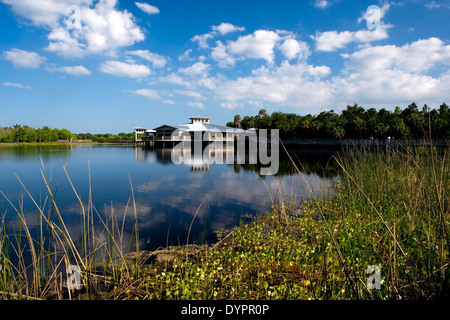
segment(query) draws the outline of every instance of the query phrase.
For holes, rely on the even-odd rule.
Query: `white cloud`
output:
[[[442,5],[435,2],[437,1],[429,1],[431,2],[427,2],[425,5],[425,7],[430,8],[428,9],[440,8],[441,6]]]
[[[19,83],[5,82],[4,81],[3,86],[17,87],[15,88],[26,89],[31,90],[32,88],[32,87],[24,85]]]
[[[400,47],[393,45],[370,47],[357,51],[350,55],[343,55],[347,59],[345,67],[349,70],[370,71],[395,69],[407,73],[417,73],[426,72],[438,63],[446,65],[450,65],[450,45],[446,45],[438,38],[433,37],[428,39],[419,40],[410,44],[406,44]]]
[[[210,67],[211,66],[202,62],[198,62],[187,68],[181,68],[177,71],[179,72],[186,75],[191,76],[203,75],[204,76],[206,75]]]
[[[126,54],[137,56],[147,60],[148,61],[152,63],[153,67],[157,68],[161,68],[165,66],[167,62],[167,58],[163,56],[153,53],[147,50],[136,50],[132,51],[127,51]]]
[[[240,77],[235,80],[227,80],[220,83],[215,93],[222,101],[221,106],[225,108],[230,109],[250,104],[269,105],[274,104],[278,107],[316,108],[327,104],[332,99],[332,94],[331,85],[329,81],[322,79],[332,71],[328,67],[324,66],[314,67],[302,62],[295,64],[291,64],[286,60],[279,66],[261,67],[253,71],[250,76]]]
[[[232,32],[243,31],[245,30],[245,27],[234,26],[234,25],[230,23],[226,23],[222,22],[219,26],[212,26],[213,31],[218,31],[221,35],[225,35]]]
[[[252,34],[241,36],[235,41],[227,41],[226,46],[220,41],[216,41],[216,46],[212,50],[211,57],[218,62],[220,67],[233,66],[236,60],[240,60],[245,58],[262,59],[266,60],[268,63],[272,63],[274,59],[274,48],[276,44],[280,39],[280,37],[276,32],[265,30],[257,30]]]
[[[316,51],[324,51],[328,52],[343,48],[349,43],[353,40],[353,33],[349,31],[338,32],[336,31],[321,32],[323,33],[318,32],[315,36],[310,37],[316,41]]]
[[[228,40],[225,45],[222,41],[216,41],[216,46],[211,49],[211,58],[216,61],[219,67],[226,68],[235,66],[236,62],[247,59],[262,59],[271,65],[274,61],[275,55],[275,48],[278,48],[282,53],[284,57],[290,60],[296,58],[305,59],[310,55],[307,43],[294,39],[295,35],[291,32],[282,30],[273,31],[267,30],[258,30],[251,34],[241,36],[235,41]]]
[[[132,93],[138,95],[144,96],[148,98],[155,99],[160,99],[160,96],[156,90],[152,89],[137,89],[139,90],[135,90],[129,91]]]
[[[370,105],[379,105],[390,104],[390,106],[410,103],[411,101],[432,103],[442,99],[442,95],[448,95],[449,90],[438,92],[440,80],[426,75],[417,75],[394,69],[388,69],[386,70],[378,70],[374,72],[355,72],[346,77],[338,77],[333,79],[334,93],[334,104],[342,106],[353,103],[357,100],[359,104]]]
[[[67,29],[62,27],[54,28],[47,37],[50,42],[46,49],[50,51],[55,52],[64,56],[79,57],[85,54],[86,49],[86,45],[79,42],[77,39],[73,38]]]
[[[273,50],[276,43],[280,38],[278,34],[272,31],[264,30],[257,30],[252,34],[248,35],[239,37],[235,42],[232,41],[227,44],[227,49],[229,53],[236,55],[240,55],[244,56],[248,58],[260,59],[264,59],[269,63],[273,62],[274,56]]]
[[[36,26],[48,28],[50,30],[47,36],[49,42],[47,50],[69,57],[79,57],[87,54],[114,53],[121,47],[132,45],[145,39],[144,32],[136,25],[134,16],[126,10],[121,11],[116,8],[117,0],[100,0],[93,6],[94,0],[43,0],[39,1],[31,0],[0,0],[11,6],[12,11],[16,14],[20,22],[29,23]],[[77,8],[76,14],[68,8]],[[73,24],[74,16],[78,20]],[[77,27],[74,28],[70,23]]]
[[[51,68],[47,69],[51,72],[55,72],[53,71],[60,72],[61,72],[69,74],[76,76],[87,76],[91,75],[91,71],[81,65],[77,65],[79,66],[65,66],[53,69]]]
[[[387,12],[390,8],[391,4],[390,4],[386,2],[380,9],[379,13],[380,15],[379,19],[383,19]],[[366,21],[372,17],[370,16],[374,13],[370,11],[368,11],[367,10],[363,12],[361,17],[358,18],[358,23],[362,22],[364,20]],[[379,22],[382,23],[382,21]]]
[[[228,34],[229,33],[240,31],[244,31],[245,27],[234,26],[234,25],[230,23],[226,23],[222,22],[219,26],[211,26],[211,31],[207,33],[199,35],[195,35],[191,40],[191,41],[196,42],[198,42],[199,47],[205,49],[209,48],[208,41],[209,40],[214,38],[217,34],[224,35]]]
[[[190,106],[195,108],[204,109],[205,107],[203,103],[201,102],[187,102],[186,104]]]
[[[231,110],[232,109],[238,108],[242,108],[243,106],[243,104],[242,103],[228,102],[224,102],[220,103],[221,104],[219,105],[223,108]]]
[[[175,90],[175,93],[187,96],[192,98],[196,98],[201,99],[202,97],[202,95],[198,92],[190,90]]]
[[[16,68],[31,68],[35,69],[40,67],[39,66],[47,59],[34,52],[22,50],[15,48],[8,51],[4,51],[4,59],[11,61]]]
[[[355,102],[368,107],[381,107],[410,104],[412,100],[418,103],[439,104],[450,92],[450,72],[448,68],[439,75],[430,76],[428,72],[436,73],[436,66],[450,66],[450,46],[437,38],[429,38],[398,46],[392,45],[359,47],[352,54],[342,54],[345,65],[340,73],[330,78],[332,70],[327,66],[314,66],[301,59],[293,61],[285,60],[278,66],[273,64],[264,65],[252,71],[250,75],[229,79],[224,77],[206,78],[214,82],[215,86],[211,88],[211,93],[222,108],[231,109],[247,106],[261,106],[281,108],[293,108],[302,113],[317,113],[325,107],[331,107],[337,110]],[[295,49],[290,56],[294,57]],[[198,87],[202,84],[197,82]]]
[[[296,57],[305,58],[309,55],[309,50],[306,44],[307,43],[297,41],[297,40],[291,38],[287,39],[286,39],[280,47],[280,49],[284,56],[290,60],[296,58]]]
[[[29,21],[34,25],[42,27],[54,28],[59,26],[61,18],[66,16],[68,7],[72,5],[81,6],[90,6],[93,2],[93,0],[45,0],[41,1],[33,0],[0,0],[4,3],[11,6],[12,11],[19,17]]]
[[[381,20],[389,9],[391,4],[386,3],[379,9],[380,17],[380,26],[371,30],[367,29],[363,29],[356,31],[333,31],[317,32],[316,35],[311,37],[316,43],[316,51],[332,52],[345,47],[351,42],[364,43],[368,43],[389,38],[387,31],[393,25],[383,23]],[[372,12],[366,10],[358,20],[359,23],[364,20],[371,19]]]
[[[118,61],[107,61],[100,65],[100,70],[101,72],[117,76],[125,77],[138,78],[142,78],[147,76],[151,74],[151,70],[147,66],[143,65],[131,64],[125,63]]]
[[[390,104],[397,105],[409,103],[413,100],[417,103],[442,103],[442,99],[450,94],[449,77],[449,72],[433,77],[426,73],[438,65],[450,66],[450,45],[446,45],[439,39],[433,37],[428,39],[420,40],[401,46],[389,45],[364,48],[349,55],[343,55],[346,60],[345,65],[344,76],[333,78],[333,85],[335,89],[335,99],[343,104],[352,102],[346,100],[350,97],[354,101],[368,105]]]
[[[332,5],[331,4],[329,1],[323,0],[315,0],[314,5],[314,6],[319,8],[324,9]]]
[[[199,47],[202,48],[206,49],[210,47],[209,46],[207,42],[207,40],[212,39],[215,35],[215,33],[207,33],[205,34],[199,35],[195,35],[191,40],[191,41],[196,42],[198,42]]]
[[[194,59],[190,57],[190,53],[191,54],[193,50],[191,49],[187,49],[189,50],[186,50],[183,54],[178,57],[178,60],[182,61],[186,61]]]
[[[135,5],[144,12],[151,15],[154,14],[159,14],[160,12],[158,8],[154,6],[147,4],[148,3],[135,2]]]
[[[172,73],[166,76],[159,77],[159,81],[169,83],[187,87],[190,85],[190,82],[178,75],[174,73]]]
[[[346,47],[346,45],[352,42],[368,43],[371,42],[386,39],[389,37],[386,30],[389,26],[383,24],[381,28],[377,28],[371,31],[369,30],[360,30],[355,32],[349,31],[344,31],[340,32],[334,31],[319,32],[314,36],[310,36],[316,43],[316,50],[318,51],[331,52]]]
[[[227,52],[227,46],[226,46],[220,41],[216,41],[216,46],[212,49],[211,56],[213,60],[217,61],[219,66],[223,68],[230,67],[234,66],[237,59],[237,58],[233,56]]]

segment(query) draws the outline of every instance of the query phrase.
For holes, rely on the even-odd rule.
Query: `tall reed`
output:
[[[63,168],[73,192],[77,198],[80,210],[80,243],[75,243],[65,223],[56,198],[56,191],[52,189],[51,181],[47,175],[41,159],[41,174],[47,194],[43,206],[38,203],[16,174],[25,194],[36,210],[38,223],[37,232],[29,226],[30,215],[24,211],[23,196],[19,196],[16,206],[0,189],[1,206],[0,227],[0,299],[53,299],[72,298],[75,291],[70,290],[68,280],[70,275],[65,272],[70,267],[76,266],[80,272],[80,285],[88,298],[92,298],[92,288],[95,292],[99,284],[103,287],[115,280],[127,278],[126,274],[129,270],[125,247],[129,249],[138,248],[138,220],[140,207],[136,206],[133,191],[125,208],[121,225],[116,216],[112,204],[109,211],[105,205],[105,215],[101,216],[93,204],[91,189],[90,168],[89,163],[89,194],[86,204],[79,196],[65,165]],[[137,237],[131,238],[129,244],[124,245],[124,227],[130,200],[134,214],[133,232]],[[99,266],[103,270],[103,274],[98,272]],[[11,219],[12,214],[16,216],[16,220]],[[136,240],[135,245],[130,242]]]

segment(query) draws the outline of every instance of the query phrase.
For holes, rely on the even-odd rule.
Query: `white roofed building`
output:
[[[156,131],[154,139],[156,141],[172,141],[195,140],[212,141],[216,140],[229,141],[233,141],[237,135],[246,133],[244,129],[239,129],[210,123],[210,117],[197,116],[197,117],[190,117],[191,123],[172,125],[174,124],[165,124],[154,129]]]

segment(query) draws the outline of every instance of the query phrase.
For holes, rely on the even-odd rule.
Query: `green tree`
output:
[[[241,116],[237,114],[237,115],[234,116],[234,120],[233,125],[235,128],[239,128],[243,127],[241,125]]]

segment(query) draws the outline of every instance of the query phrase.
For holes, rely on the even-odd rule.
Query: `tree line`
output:
[[[35,129],[26,125],[22,126],[22,125],[17,124],[12,127],[0,127],[0,142],[7,142],[11,143],[20,142],[55,142],[59,140],[68,140],[74,136],[70,131],[66,129],[50,128],[47,126],[40,128]]]
[[[96,141],[101,140],[134,140],[135,136],[134,133],[126,133],[122,132],[115,135],[110,133],[100,134],[102,133],[97,134],[85,133],[80,133],[76,134],[76,139],[83,139]]]
[[[414,102],[403,110],[397,106],[392,112],[383,108],[378,111],[374,108],[366,109],[356,104],[352,106],[348,105],[340,114],[334,112],[334,110],[324,111],[316,115],[309,114],[302,116],[293,113],[273,112],[270,116],[265,109],[261,109],[256,116],[245,116],[235,115],[234,121],[228,122],[226,126],[245,129],[255,128],[260,129],[279,129],[280,138],[285,139],[317,138],[330,139],[365,139],[369,138],[382,139],[389,137],[400,139],[404,138],[419,139],[429,136],[430,130],[432,139],[441,139],[450,138],[450,108],[444,103],[437,109],[430,109],[425,104],[421,111]]]
[[[0,127],[0,143],[8,143],[27,142],[32,143],[41,142],[56,142],[59,140],[64,140],[69,141],[72,139],[90,140],[94,141],[99,140],[125,140],[134,139],[134,133],[120,133],[116,135],[107,133],[105,134],[98,134],[84,133],[74,134],[67,129],[50,128],[47,126],[40,128],[34,128],[24,125],[17,124],[12,127]]]

